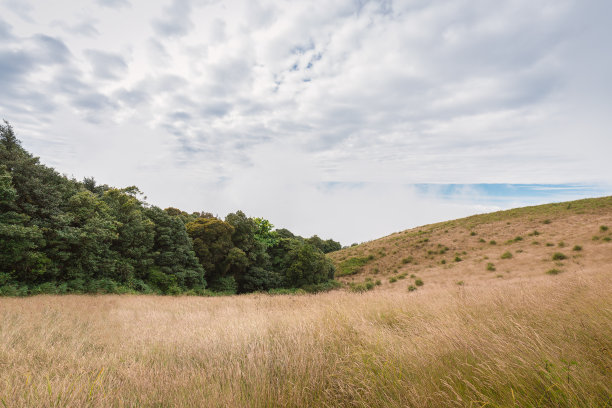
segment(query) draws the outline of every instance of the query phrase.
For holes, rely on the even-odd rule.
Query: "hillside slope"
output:
[[[612,196],[521,208],[473,216],[456,220],[428,225],[392,234],[388,236],[329,254],[337,268],[337,278],[346,283],[355,285],[360,283],[380,281],[375,290],[404,290],[411,285],[420,290],[436,287],[454,285],[495,285],[499,283],[537,277],[551,278],[560,274],[578,274],[584,271],[612,267]]]

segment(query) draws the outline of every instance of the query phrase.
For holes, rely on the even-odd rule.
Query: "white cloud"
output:
[[[354,227],[354,218],[372,212],[374,221],[363,228],[366,239],[411,224],[477,211],[476,204],[437,203],[401,186],[411,183],[610,183],[612,145],[610,116],[612,59],[606,51],[612,28],[606,20],[612,7],[601,1],[475,1],[471,0],[330,2],[163,0],[97,0],[99,7],[72,0],[18,4],[7,0],[0,2],[0,81],[7,97],[0,101],[0,114],[13,123],[27,147],[61,170],[80,177],[94,175],[99,181],[122,185],[137,184],[160,206],[177,203],[186,208],[211,210],[222,214],[240,208],[293,228],[339,236]],[[325,183],[348,183],[331,190],[320,190]]]

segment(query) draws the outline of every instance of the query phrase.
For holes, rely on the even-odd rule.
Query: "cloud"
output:
[[[173,0],[171,5],[164,8],[163,17],[155,19],[153,22],[153,26],[158,35],[166,37],[182,36],[191,31],[194,27],[193,23],[190,18],[192,7],[190,0]]]
[[[90,37],[97,37],[100,33],[97,29],[94,21],[84,21],[74,24],[67,24],[59,20],[51,22],[51,26],[56,26],[62,28],[66,33],[73,34],[81,36]]]
[[[308,2],[173,0],[98,1],[104,8],[85,9],[78,1],[67,1],[59,8],[40,1],[22,9],[30,23],[12,13],[10,1],[0,3],[0,80],[4,97],[0,102],[3,115],[26,129],[23,133],[45,150],[44,138],[53,138],[93,156],[85,163],[62,156],[58,146],[48,156],[75,172],[124,185],[137,184],[161,205],[171,202],[188,209],[207,209],[222,214],[246,206],[251,214],[268,216],[278,224],[305,230],[359,230],[350,219],[369,212],[376,216],[359,240],[387,231],[395,225],[446,218],[485,208],[501,207],[504,203],[478,200],[483,193],[475,188],[461,196],[477,198],[452,205],[413,185],[433,184],[470,185],[478,184],[583,185],[607,183],[612,170],[609,105],[612,101],[612,57],[605,52],[612,29],[605,19],[612,7],[596,0],[474,2],[469,0]],[[134,151],[119,152],[129,140],[132,151],[146,145],[146,152],[134,159]],[[118,164],[109,170],[104,155],[114,157]]]
[[[112,8],[119,8],[127,6],[130,6],[130,2],[127,0],[95,0],[97,4],[98,4],[105,7]]]
[[[23,20],[27,22],[33,22],[31,15],[34,8],[30,2],[26,0],[3,0],[1,4],[8,10],[14,14],[18,16]]]
[[[128,65],[124,58],[119,54],[112,53],[96,50],[90,50],[85,50],[85,54],[89,61],[93,70],[94,75],[98,78],[107,80],[112,79],[119,79],[126,72]]]

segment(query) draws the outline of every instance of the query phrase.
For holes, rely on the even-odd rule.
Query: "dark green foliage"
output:
[[[501,259],[509,259],[513,257],[512,253],[508,251],[505,252],[501,255]]]
[[[208,280],[212,289],[225,293],[261,291],[277,288],[301,287],[312,292],[329,290],[339,285],[333,280],[335,269],[323,253],[340,249],[340,244],[332,240],[322,240],[316,235],[306,240],[286,230],[273,231],[273,224],[262,218],[250,218],[240,211],[227,215],[225,222],[206,212],[188,213],[175,208],[163,210],[147,204],[140,198],[142,194],[135,186],[119,189],[97,184],[94,178],[86,178],[81,182],[63,176],[46,166],[22,148],[10,125],[5,122],[0,128],[0,296],[22,296],[30,294],[99,293],[144,293],[213,295],[206,287]]]
[[[306,239],[306,242],[314,246],[324,253],[329,253],[335,251],[340,250],[342,247],[340,243],[331,239],[324,240],[315,235],[313,237]]]
[[[418,287],[423,286],[424,284],[423,280],[419,278],[418,277],[415,281],[415,285]]]
[[[557,252],[553,254],[552,259],[553,260],[563,260],[567,259],[567,256],[565,254],[558,252]]]
[[[337,276],[342,276],[353,275],[357,273],[364,266],[371,260],[369,257],[354,257],[348,259],[344,261],[339,265],[340,269]]]
[[[285,266],[284,275],[284,281],[287,286],[300,287],[305,285],[318,284],[334,278],[335,269],[330,260],[326,258],[324,254],[316,248],[309,244],[294,241],[290,249],[286,254],[284,262]]]

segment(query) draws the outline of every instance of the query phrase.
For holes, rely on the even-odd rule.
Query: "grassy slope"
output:
[[[294,296],[251,295],[220,298],[134,296],[38,296],[27,298],[0,298],[0,406],[212,406],[447,407],[612,407],[612,243],[603,240],[611,231],[600,231],[600,225],[612,225],[612,198],[566,204],[529,208],[467,218],[404,232],[333,254],[335,261],[356,256],[367,259],[358,274],[344,278],[362,280],[379,270],[377,277],[392,276],[394,268],[423,278],[426,284],[413,293],[406,290],[410,277],[362,294],[339,291],[316,295]],[[456,251],[466,251],[462,261],[440,265],[442,257],[450,261]],[[550,259],[557,250],[570,256],[559,265]],[[450,247],[445,254],[426,254],[440,245]],[[499,255],[508,249],[515,256],[502,262]],[[543,273],[553,266],[564,272],[554,276]],[[496,265],[496,271],[487,271],[485,256]],[[498,241],[497,245],[479,243],[479,238]],[[521,234],[523,241],[504,244]],[[575,244],[582,244],[582,251],[571,251]],[[400,261],[412,255],[411,264]],[[541,234],[528,236],[536,228]],[[559,249],[561,239],[568,245]]]
[[[457,220],[428,225],[393,234],[389,236],[330,254],[341,275],[346,272],[353,274],[339,277],[344,282],[361,282],[367,279],[380,280],[382,284],[377,290],[407,287],[401,279],[391,285],[390,278],[405,275],[407,284],[414,284],[409,275],[414,275],[426,282],[424,287],[456,285],[459,281],[467,285],[487,285],[496,284],[495,280],[519,280],[540,276],[553,269],[561,272],[577,273],[585,268],[602,268],[612,264],[612,228],[612,197],[599,198],[521,208],[511,210],[473,216]],[[553,261],[553,255],[558,252],[564,254],[568,259]],[[502,255],[508,251],[513,257],[502,260]],[[606,232],[599,229],[603,225],[611,227]],[[351,268],[355,263],[360,266]]]

